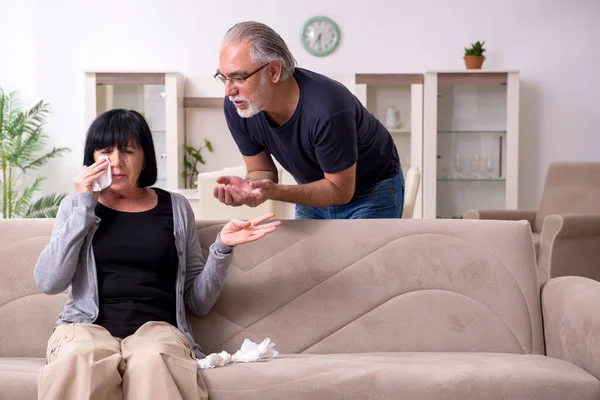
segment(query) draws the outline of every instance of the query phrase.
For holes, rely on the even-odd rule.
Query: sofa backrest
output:
[[[192,317],[195,335],[205,352],[236,351],[246,337],[257,342],[269,336],[278,350],[287,353],[378,352],[383,351],[475,351],[543,354],[540,306],[532,241],[529,226],[523,222],[461,220],[390,220],[302,221],[286,220],[276,232],[256,242],[236,247],[223,292],[212,311],[204,317]],[[40,293],[33,280],[33,268],[40,252],[49,240],[53,219],[35,220],[0,220],[0,356],[44,356],[48,339],[67,298],[66,294],[48,296]],[[224,221],[197,221],[200,240],[205,250],[210,246]]]
[[[541,232],[544,219],[547,215],[558,214],[583,214],[600,215],[600,162],[556,161],[548,166],[542,198],[532,227],[534,232]]]
[[[285,220],[277,232],[257,241],[236,248],[223,292],[210,313],[202,318],[193,318],[195,336],[205,352],[236,351],[246,338],[259,343],[268,336],[275,344],[275,349],[285,353],[326,353],[404,351],[464,351],[544,354],[539,295],[531,230],[527,222],[468,220],[418,220]],[[206,249],[221,228],[222,222],[198,221],[200,241]]]
[[[54,222],[54,219],[28,219],[26,220],[0,220],[0,356],[44,357],[47,343],[60,313],[67,299],[67,294],[51,296],[41,293],[34,280],[33,275],[34,267],[40,253],[48,243]]]

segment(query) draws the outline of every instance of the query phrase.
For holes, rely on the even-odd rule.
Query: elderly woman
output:
[[[194,340],[185,308],[197,315],[205,315],[215,303],[223,286],[234,246],[256,240],[275,230],[280,221],[263,223],[274,216],[267,215],[248,221],[231,220],[218,233],[205,262],[198,241],[194,215],[187,200],[182,195],[151,187],[157,180],[157,166],[151,132],[144,118],[134,110],[114,109],[99,116],[88,129],[84,153],[84,167],[74,180],[76,192],[64,199],[59,209],[50,241],[41,254],[35,268],[35,279],[42,291],[48,294],[58,294],[69,288],[69,298],[48,342],[46,364],[40,372],[39,399],[171,399],[200,399],[208,396],[198,368],[196,358],[205,356]],[[92,191],[93,184],[111,167],[112,185],[99,192]]]

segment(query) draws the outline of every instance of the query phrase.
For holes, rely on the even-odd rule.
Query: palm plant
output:
[[[60,203],[66,194],[51,194],[44,196],[33,202],[33,198],[36,192],[40,190],[44,177],[33,178],[29,174],[38,169],[52,159],[70,151],[67,147],[54,148],[48,152],[43,152],[48,137],[43,129],[49,110],[49,105],[41,101],[28,110],[22,111],[18,92],[13,92],[6,94],[0,87],[0,190],[1,218],[51,218],[55,217]]]

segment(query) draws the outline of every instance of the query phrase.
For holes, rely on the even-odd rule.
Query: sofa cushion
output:
[[[225,367],[202,371],[211,400],[258,399],[262,400],[275,399],[393,399],[490,399],[533,400],[574,399],[583,400],[600,398],[600,381],[584,370],[564,361],[538,355],[523,355],[492,353],[370,353],[366,354],[319,354],[281,355],[275,359],[264,362],[244,364],[230,364]]]
[[[564,361],[543,356],[484,353],[373,353],[369,354],[321,354],[281,355],[275,359],[256,363],[242,364],[230,364],[225,367],[201,371],[209,392],[211,400],[228,399],[328,399],[380,399],[401,398],[405,399],[502,398],[534,400],[571,399],[583,400],[600,398],[600,382],[584,370]],[[0,357],[0,399],[23,400],[35,400],[37,395],[37,381],[39,369],[44,365],[44,358],[16,358]]]
[[[45,358],[23,357],[0,357],[0,399],[15,400],[35,400],[37,397],[38,372],[45,362]]]
[[[442,352],[482,352],[540,354],[544,353],[539,289],[530,226],[526,221],[430,220],[297,220],[283,221],[276,234],[236,248],[223,290],[213,309],[204,317],[191,317],[195,337],[206,353],[226,351],[234,354],[246,338],[258,342],[269,336],[282,353],[355,353],[421,351]],[[221,223],[200,220],[197,224],[201,241],[206,248],[222,227]]]
[[[49,296],[41,293],[34,280],[34,267],[43,248],[47,245],[54,223],[54,219],[42,218],[43,219],[9,220],[2,220],[0,227],[0,274],[2,278],[0,282],[0,357],[44,357],[48,340],[67,299],[67,294]]]

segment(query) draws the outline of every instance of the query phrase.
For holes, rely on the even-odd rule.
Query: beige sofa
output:
[[[533,244],[527,222],[447,220],[290,221],[285,221],[277,232],[257,242],[238,247],[221,297],[209,315],[195,319],[195,335],[206,352],[236,351],[246,337],[258,342],[269,336],[282,355],[274,359],[250,364],[233,364],[202,372],[212,399],[539,399],[600,400],[600,282],[581,277],[563,277],[550,280],[542,289],[537,285]],[[47,296],[39,293],[32,278],[33,266],[51,231],[51,220],[0,221],[0,399],[15,400],[35,399],[37,371],[43,365],[46,342],[67,295]],[[201,242],[207,248],[222,225],[218,222],[198,221]]]

